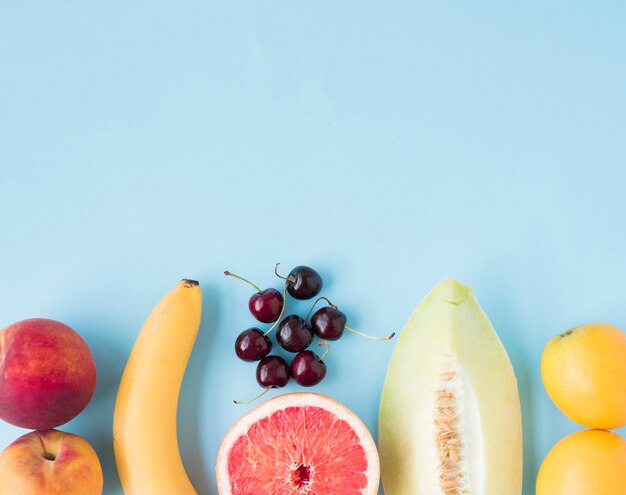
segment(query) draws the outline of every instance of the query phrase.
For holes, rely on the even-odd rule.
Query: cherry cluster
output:
[[[247,401],[234,401],[238,403],[247,403],[258,398],[271,389],[284,387],[292,377],[301,386],[310,387],[319,384],[326,376],[327,368],[323,360],[331,349],[328,341],[339,340],[346,330],[377,340],[390,340],[396,333],[383,338],[371,337],[346,326],[347,318],[327,297],[320,297],[316,300],[305,318],[295,314],[282,318],[285,311],[287,293],[296,300],[310,300],[322,292],[323,280],[317,271],[310,267],[302,265],[297,266],[285,277],[278,274],[278,262],[274,271],[277,276],[286,282],[282,293],[274,288],[263,289],[246,279],[225,270],[225,275],[237,278],[253,286],[257,290],[249,299],[248,307],[254,318],[263,323],[274,323],[269,329],[264,331],[257,327],[250,328],[240,333],[235,342],[235,353],[241,360],[249,362],[257,362],[256,377],[258,384],[265,389],[261,394]],[[277,327],[276,340],[283,349],[296,354],[289,365],[283,357],[270,354],[273,345],[269,335]],[[308,349],[316,336],[320,338],[319,346],[327,348],[321,356]],[[310,316],[319,301],[325,301],[328,305],[321,308]]]

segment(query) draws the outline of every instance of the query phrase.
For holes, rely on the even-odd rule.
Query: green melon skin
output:
[[[439,283],[416,308],[398,339],[388,368],[380,406],[379,427],[379,446],[384,495],[520,495],[522,491],[523,452],[521,410],[516,378],[508,356],[492,325],[479,305],[470,288],[453,280],[448,279]],[[454,467],[459,474],[459,491],[444,491],[439,476],[441,468],[438,428],[435,422],[438,394],[442,387],[454,392],[457,416],[454,424],[460,443],[461,460]],[[441,379],[446,370],[455,370],[455,378],[449,382]]]

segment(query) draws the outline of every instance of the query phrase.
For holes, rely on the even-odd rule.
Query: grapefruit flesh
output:
[[[223,440],[216,467],[219,493],[225,495],[372,495],[377,493],[379,481],[379,467],[377,450],[369,431],[357,416],[341,404],[327,397],[313,393],[296,393],[282,395],[262,404],[245,415],[232,427]]]

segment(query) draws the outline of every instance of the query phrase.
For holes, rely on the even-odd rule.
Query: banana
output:
[[[132,350],[121,380],[114,411],[113,432],[113,443],[118,472],[125,495],[198,495],[187,475],[180,456],[177,435],[176,418],[179,393],[186,366],[196,339],[201,319],[202,297],[198,282],[184,279],[155,307],[142,328]]]

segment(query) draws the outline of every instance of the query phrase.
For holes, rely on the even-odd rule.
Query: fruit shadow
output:
[[[529,369],[529,359],[523,354],[524,344],[521,337],[525,334],[524,329],[518,326],[516,322],[521,321],[515,314],[515,310],[505,298],[497,297],[491,300],[487,312],[491,317],[494,327],[498,331],[509,356],[516,375],[521,405],[523,433],[523,494],[534,494],[535,488],[535,474],[537,470],[537,462],[535,458],[536,447],[533,432],[536,431],[533,411],[534,407],[534,402],[532,386],[532,374]]]
[[[207,423],[206,412],[201,401],[206,395],[203,391],[207,390],[208,371],[211,361],[210,351],[214,346],[219,315],[218,310],[218,293],[215,288],[201,282],[203,294],[203,309],[200,330],[185,375],[178,412],[179,421],[178,426],[178,432],[185,468],[194,486],[199,494],[215,493],[211,488],[211,481],[206,466],[206,449],[203,449],[204,439],[201,425]]]
[[[534,494],[535,482],[535,474],[537,471],[537,463],[535,457],[535,440],[532,432],[535,431],[533,409],[533,400],[531,388],[531,379],[526,368],[521,364],[521,360],[513,361],[513,366],[516,371],[522,411],[523,435],[524,448],[523,455],[523,493]]]
[[[117,341],[111,338],[110,327],[114,325],[119,328],[125,325],[121,322],[111,321],[110,316],[99,318],[91,314],[72,321],[76,328],[80,330],[92,351],[96,363],[98,378],[95,392],[92,400],[84,412],[59,429],[80,435],[87,439],[97,453],[102,465],[104,477],[104,483],[103,494],[123,493],[117,472],[113,448],[112,430],[114,406],[119,384],[130,349],[121,347]],[[134,329],[128,328],[127,333],[134,333]],[[99,425],[96,429],[93,425]]]

